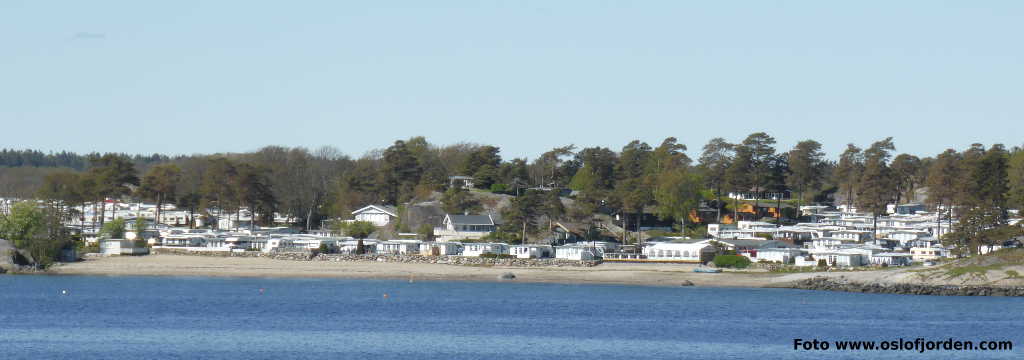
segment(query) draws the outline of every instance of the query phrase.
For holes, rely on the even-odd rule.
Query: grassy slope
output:
[[[987,254],[953,261],[938,266],[912,271],[920,281],[931,283],[941,282],[946,283],[956,283],[978,285],[1012,285],[1017,286],[1024,285],[1024,278],[1019,274],[1024,273],[1024,249],[1004,249]]]

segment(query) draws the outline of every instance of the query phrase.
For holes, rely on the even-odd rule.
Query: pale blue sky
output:
[[[353,156],[419,134],[438,144],[468,141],[500,145],[506,158],[535,155],[559,145],[607,146],[617,150],[633,138],[656,144],[673,135],[695,152],[713,135],[737,142],[753,131],[767,131],[778,139],[780,150],[808,137],[822,142],[832,158],[850,141],[863,145],[893,135],[898,151],[930,156],[948,147],[964,148],[973,142],[1021,145],[1024,126],[1024,1],[578,1],[492,2],[462,1],[163,1],[32,1],[0,0],[0,147],[135,153],[240,152],[271,144],[313,147],[330,144]]]

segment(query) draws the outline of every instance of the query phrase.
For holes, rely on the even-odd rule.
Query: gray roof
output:
[[[747,247],[755,249],[766,248],[782,248],[793,247],[788,244],[780,241],[772,240],[754,240],[732,239],[719,239],[715,241],[717,241],[731,244],[734,246],[743,247]]]
[[[449,214],[448,216],[453,224],[468,225],[495,225],[490,216],[486,215],[459,215]]]

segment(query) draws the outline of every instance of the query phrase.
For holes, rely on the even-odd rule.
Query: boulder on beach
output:
[[[3,273],[10,269],[13,269],[14,265],[13,255],[15,250],[11,243],[8,241],[0,238],[0,273]]]
[[[499,276],[499,280],[514,280],[516,277],[516,275],[510,272],[505,272],[507,273],[504,273]]]

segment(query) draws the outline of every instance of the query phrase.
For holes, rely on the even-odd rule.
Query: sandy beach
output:
[[[728,271],[716,274],[694,273],[695,264],[652,264],[606,263],[593,267],[549,267],[543,268],[463,266],[438,264],[417,264],[378,262],[291,261],[262,258],[189,256],[182,255],[151,255],[135,257],[113,257],[91,258],[81,262],[61,264],[49,269],[52,274],[81,275],[109,275],[259,277],[312,277],[325,278],[398,279],[464,281],[496,281],[502,273],[513,272],[518,282],[601,284],[621,284],[655,286],[678,286],[688,280],[697,286],[738,287],[779,287],[789,282],[816,276],[854,276],[858,278],[875,280],[895,275],[896,271],[871,271],[859,272],[782,274],[759,271]]]

